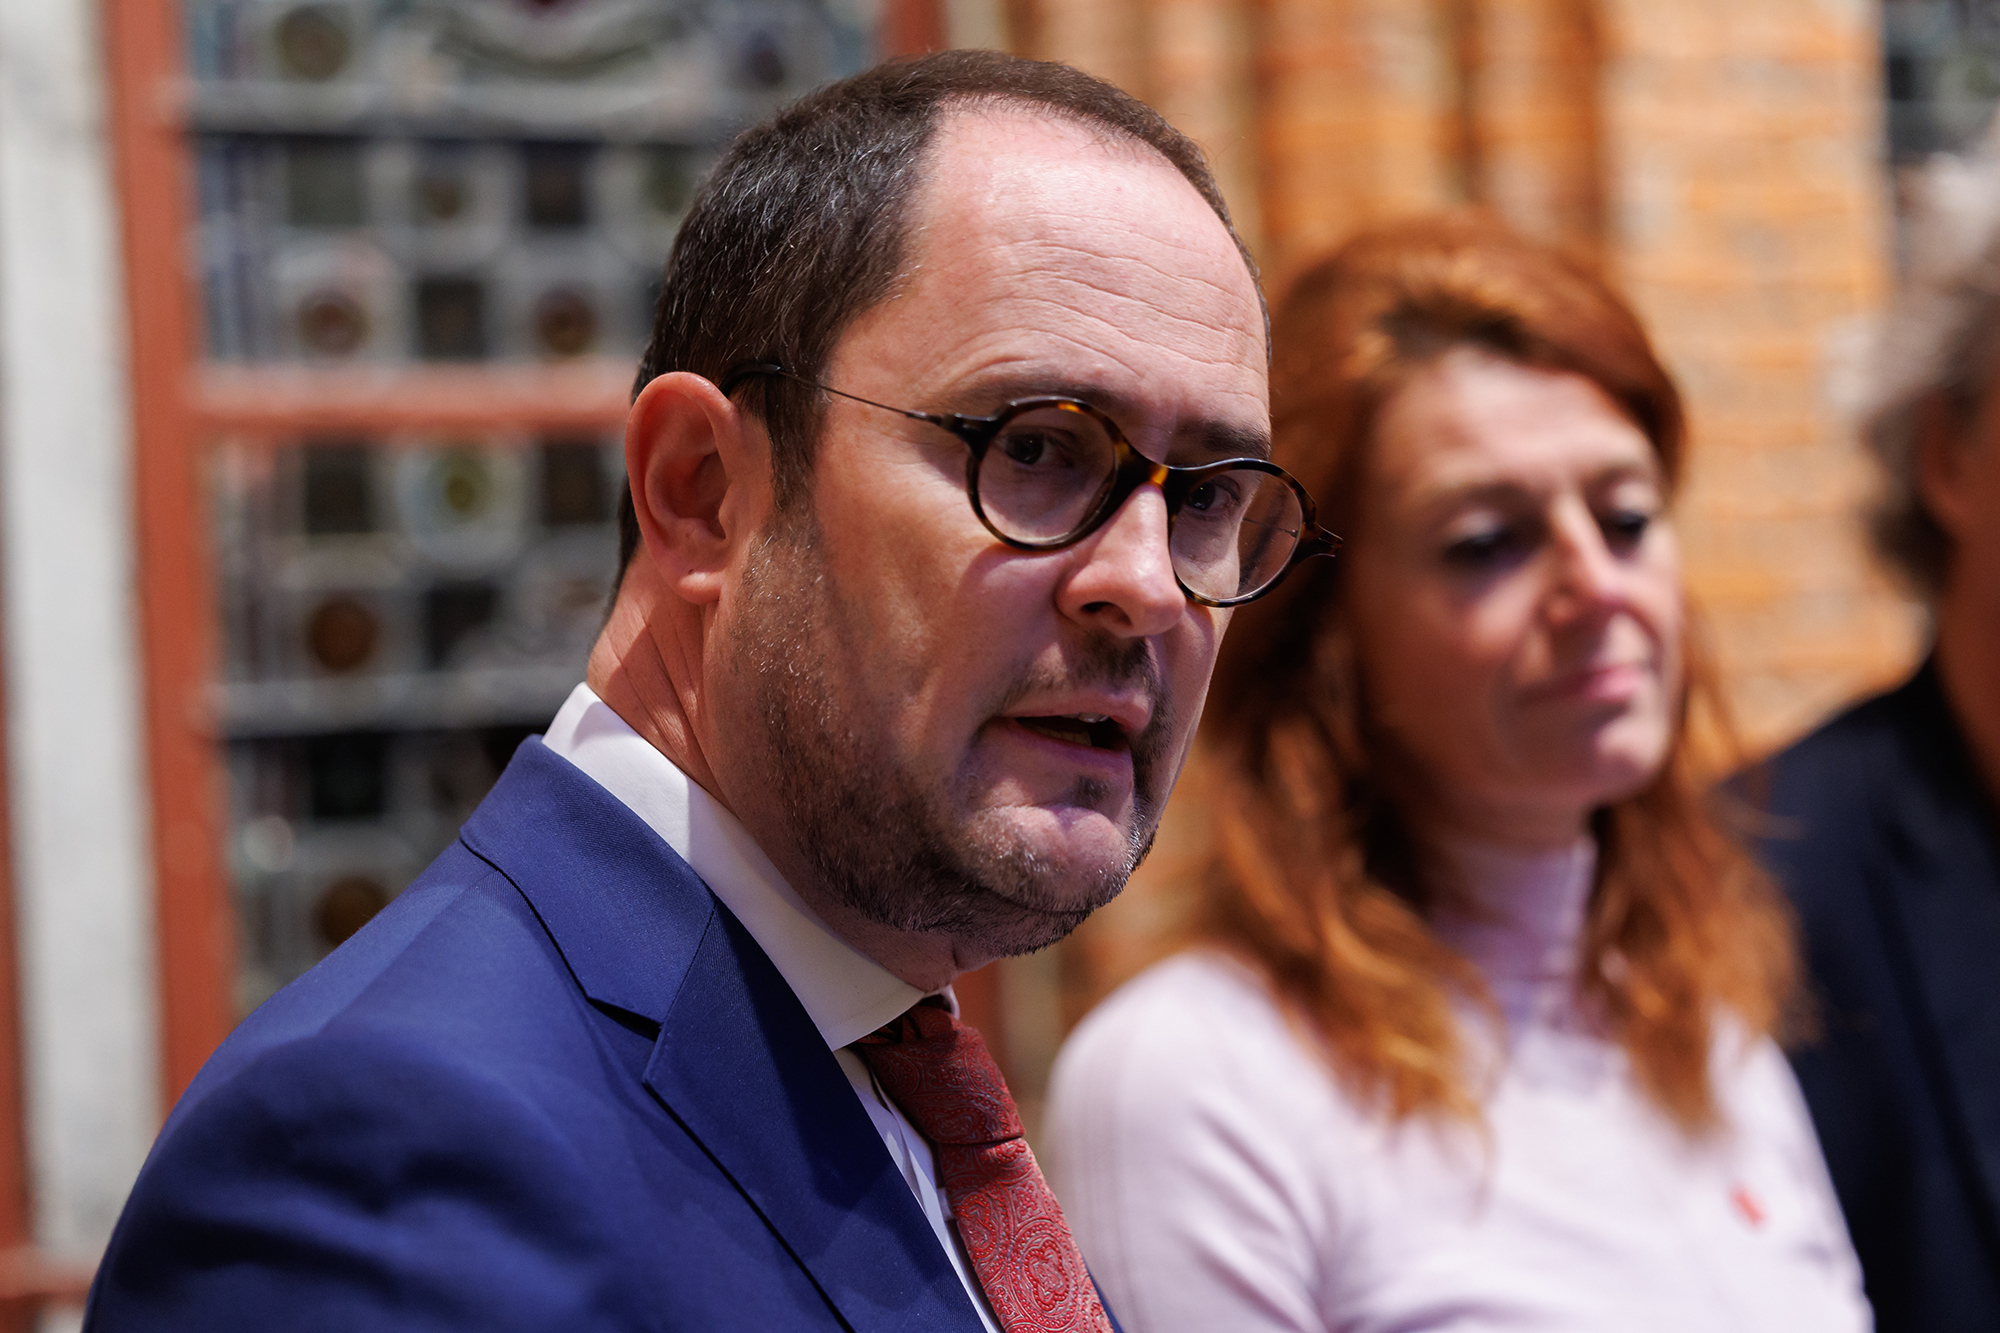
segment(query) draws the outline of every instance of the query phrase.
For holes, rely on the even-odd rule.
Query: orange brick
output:
[[[1916,653],[1922,617],[1871,564],[1856,515],[1874,476],[1837,404],[1833,347],[1882,305],[1891,284],[1875,6],[1810,0],[1015,0],[1042,14],[1045,53],[1113,72],[1200,138],[1234,145],[1225,189],[1257,200],[1266,266],[1280,273],[1315,257],[1361,223],[1478,197],[1529,233],[1593,247],[1642,313],[1688,398],[1692,433],[1687,484],[1676,511],[1690,584],[1704,612],[1733,708],[1754,747],[1778,744],[1860,691],[1892,680]],[[1170,808],[1157,853],[1121,902],[1092,920],[1064,952],[1064,1004],[1075,1014],[1152,954],[1205,851],[1199,758]]]

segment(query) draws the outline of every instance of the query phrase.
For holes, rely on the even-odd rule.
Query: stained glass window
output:
[[[702,174],[728,133],[819,82],[863,67],[876,50],[873,6],[849,0],[188,0],[187,100],[199,214],[194,245],[211,364],[409,374],[481,364],[631,366],[647,332],[663,259]],[[360,927],[446,845],[522,737],[543,727],[577,679],[602,616],[616,552],[611,513],[621,466],[614,439],[522,429],[444,434],[388,427],[267,442],[216,441],[209,452],[224,661],[216,698],[231,780],[230,866],[239,903],[242,1005],[254,1005]]]

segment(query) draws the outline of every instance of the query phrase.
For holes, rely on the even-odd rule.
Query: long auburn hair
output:
[[[1216,781],[1215,842],[1196,926],[1200,937],[1250,961],[1320,1045],[1348,1089],[1396,1120],[1425,1111],[1478,1120],[1454,1000],[1491,1008],[1477,969],[1432,934],[1413,830],[1382,784],[1382,742],[1357,679],[1338,559],[1309,562],[1272,596],[1239,612],[1220,659],[1204,731]],[[1478,215],[1459,214],[1381,227],[1360,235],[1296,279],[1274,317],[1273,418],[1276,455],[1325,505],[1320,521],[1340,532],[1368,461],[1374,425],[1386,401],[1445,351],[1469,345],[1527,366],[1578,374],[1596,383],[1642,429],[1657,453],[1670,495],[1682,477],[1685,428],[1680,398],[1632,311],[1588,268]],[[1667,762],[1645,789],[1592,813],[1599,858],[1580,955],[1579,1000],[1628,1055],[1640,1086],[1671,1119],[1695,1133],[1718,1121],[1709,1068],[1715,1022],[1724,1010],[1752,1034],[1773,1033],[1788,1012],[1796,968],[1790,918],[1769,882],[1711,815],[1687,742],[1691,708],[1723,721],[1704,655],[1688,635],[1681,708]]]

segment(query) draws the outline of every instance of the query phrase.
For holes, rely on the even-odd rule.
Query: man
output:
[[[1772,819],[1764,850],[1798,905],[1819,1032],[1795,1059],[1882,1332],[2000,1328],[2000,756],[2000,395],[1994,392],[2000,352],[2000,139],[1991,139],[1976,161],[1935,164],[1913,239],[1913,280],[1891,325],[1884,389],[1868,429],[1890,483],[1875,526],[1880,551],[1927,599],[1936,639],[1929,661],[1901,688],[1858,705],[1774,759],[1766,775]]]
[[[1102,1329],[1110,1326],[978,1037],[955,1023],[947,987],[959,971],[1056,941],[1117,892],[1144,850],[1188,746],[1227,611],[1312,550],[1293,488],[1268,465],[1213,466],[1268,450],[1265,324],[1254,278],[1196,150],[1144,106],[1077,72],[987,53],[951,53],[834,84],[741,138],[724,157],[677,239],[627,434],[626,569],[586,679],[542,740],[528,740],[453,847],[381,917],[232,1035],[172,1114],[112,1240],[86,1319],[98,1328]]]

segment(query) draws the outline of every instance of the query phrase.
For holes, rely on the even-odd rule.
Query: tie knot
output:
[[[858,1042],[855,1047],[885,1089],[923,1135],[937,1145],[972,1146],[993,1144],[1023,1137],[1023,1131],[1014,1102],[980,1034],[937,1005],[923,1002]]]

